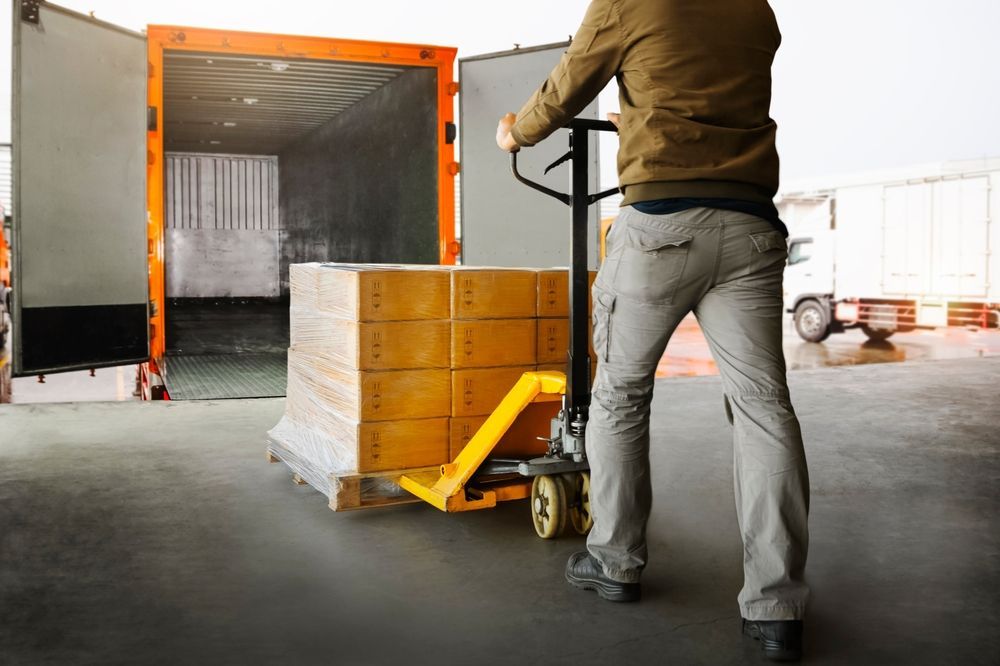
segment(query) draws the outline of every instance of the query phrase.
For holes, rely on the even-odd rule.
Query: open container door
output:
[[[497,148],[495,140],[497,122],[507,112],[517,112],[558,63],[569,43],[560,43],[459,59],[460,94],[461,210],[462,263],[467,265],[518,266],[567,266],[569,262],[569,226],[567,207],[522,185],[511,176],[508,156]],[[519,170],[528,177],[558,191],[568,191],[570,172],[568,163],[543,176],[543,169],[568,151],[568,131],[562,129],[534,147],[522,150],[519,156]],[[597,268],[599,207],[592,206],[589,216],[589,263],[592,270]],[[597,133],[591,133],[589,152],[591,163],[589,168],[590,192],[599,190],[599,159]],[[577,117],[598,118],[598,108],[595,100]]]
[[[149,358],[146,205],[146,42],[142,35],[45,3],[15,0],[13,19],[14,70],[13,81],[14,212],[13,221],[13,265],[14,375],[36,374],[142,362]]]

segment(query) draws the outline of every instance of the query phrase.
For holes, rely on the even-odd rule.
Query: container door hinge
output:
[[[445,122],[445,140],[446,144],[452,144],[455,142],[457,135],[457,129],[455,124],[451,122]]]
[[[28,23],[37,24],[39,23],[39,7],[42,0],[21,0],[21,20]]]
[[[459,94],[461,88],[459,82],[453,82],[448,84],[447,92],[449,96],[454,96]]]
[[[153,132],[157,131],[158,127],[158,118],[157,107],[153,106],[147,106],[147,130]]]
[[[460,163],[456,162],[452,162],[448,165],[447,170],[450,175],[455,176],[460,173]]]

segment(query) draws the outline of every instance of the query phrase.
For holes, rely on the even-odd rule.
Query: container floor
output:
[[[171,400],[192,400],[279,397],[285,396],[287,365],[286,356],[289,340],[287,303],[251,300],[245,301],[220,301],[201,299],[172,301],[167,312],[167,355],[164,361],[164,378]]]
[[[5,664],[533,664],[579,666],[593,664],[764,664],[756,644],[741,637],[736,596],[742,582],[742,551],[733,503],[731,438],[718,377],[658,380],[652,406],[654,507],[648,529],[651,555],[639,604],[613,604],[567,586],[562,576],[566,558],[585,544],[577,537],[542,542],[533,533],[526,501],[512,502],[490,510],[448,515],[422,504],[333,514],[319,491],[293,484],[286,466],[265,463],[265,433],[282,415],[284,400],[0,406],[0,653]],[[1000,662],[1000,494],[1000,401],[996,388],[1000,359],[983,358],[807,370],[791,373],[792,396],[803,425],[812,481],[811,544],[807,574],[813,593],[805,625],[808,664],[994,665]]]

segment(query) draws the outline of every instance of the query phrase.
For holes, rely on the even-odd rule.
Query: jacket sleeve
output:
[[[564,125],[586,107],[600,92],[620,68],[623,50],[623,39],[615,0],[591,0],[582,24],[559,63],[539,89],[534,93],[517,115],[517,120],[512,129],[512,136],[519,146],[526,147],[536,144]]]

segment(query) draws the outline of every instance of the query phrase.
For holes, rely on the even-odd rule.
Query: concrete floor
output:
[[[524,502],[464,515],[445,515],[423,505],[335,514],[317,491],[293,485],[284,466],[265,464],[263,434],[281,414],[282,400],[181,403],[126,403],[0,406],[0,658],[3,664],[315,664],[469,663],[484,664],[761,664],[756,646],[740,637],[735,597],[742,579],[731,486],[731,452],[717,377],[660,380],[654,406],[655,507],[649,530],[652,560],[643,581],[645,599],[637,605],[614,605],[565,586],[561,573],[566,557],[583,545],[579,538],[543,542],[534,536]],[[808,664],[1000,664],[1000,397],[1000,357],[802,371],[792,375],[793,395],[804,426],[813,482],[812,545],[808,573],[814,592],[806,627]]]
[[[785,319],[784,350],[789,369],[794,370],[893,362],[1000,356],[1000,330],[970,330],[959,328],[915,331],[896,335],[885,343],[871,343],[859,329],[832,336],[821,344],[805,343],[794,331],[790,316]],[[25,403],[133,400],[135,366],[97,369],[94,378],[86,371],[48,375],[43,385],[34,376],[13,379],[13,403]],[[689,317],[678,327],[658,368],[657,377],[684,377],[717,375],[718,371],[701,331],[693,317]],[[275,308],[258,308],[256,319],[253,308],[234,308],[232,321],[239,321],[244,330],[235,342],[239,349],[283,350],[287,340],[287,322],[281,319]],[[205,353],[226,353],[226,331],[232,330],[222,307],[214,318],[211,307],[199,309],[188,304],[184,320],[187,331],[206,330],[202,337],[189,335],[193,347]]]

